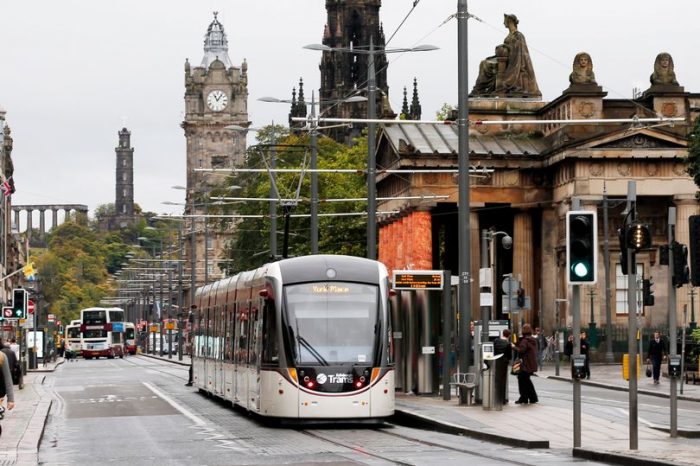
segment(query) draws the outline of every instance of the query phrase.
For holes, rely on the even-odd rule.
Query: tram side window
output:
[[[240,324],[238,336],[238,364],[245,364],[247,360],[247,343],[248,311],[247,307],[242,310],[240,317]]]
[[[207,309],[207,314],[208,320],[207,318],[206,337],[206,352],[205,357],[212,357],[212,348],[213,326],[213,314],[211,309]]]
[[[195,334],[196,341],[195,352],[198,357],[204,357],[204,349],[203,345],[204,340],[203,338],[204,320],[204,316],[203,312],[199,311],[197,315],[198,319],[197,326]]]
[[[229,342],[230,346],[231,357],[231,361],[236,364],[236,339],[235,341],[236,333],[236,328],[237,310],[237,306],[235,302],[232,306],[232,311],[229,317],[230,321],[230,328],[231,338]]]
[[[263,311],[263,337],[262,341],[263,347],[262,364],[278,364],[279,360],[279,340],[277,330],[277,318],[274,300],[269,300],[265,300]]]
[[[253,365],[257,364],[258,354],[260,350],[259,344],[260,328],[261,323],[258,319],[258,309],[255,307],[253,307],[251,312],[250,319],[252,323],[249,327],[251,335],[250,336],[250,341],[248,355],[249,356],[248,360],[249,364]]]

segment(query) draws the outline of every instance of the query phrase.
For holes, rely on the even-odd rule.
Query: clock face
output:
[[[210,109],[214,111],[222,111],[227,105],[228,101],[228,97],[223,91],[219,90],[213,90],[208,94],[207,99],[207,104]]]

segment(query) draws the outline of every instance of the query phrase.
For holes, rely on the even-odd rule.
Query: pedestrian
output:
[[[569,359],[570,360],[573,354],[573,343],[574,339],[573,334],[569,334],[564,349],[564,353]]]
[[[20,349],[15,338],[11,338],[10,343],[10,349],[14,352],[17,359],[19,359],[19,353]]]
[[[4,354],[9,366],[12,381],[12,385],[18,385],[19,389],[23,389],[23,381],[21,368],[17,357],[10,347],[9,343],[0,339],[0,351]]]
[[[536,327],[535,332],[535,339],[537,343],[537,358],[538,368],[542,371],[544,359],[544,355],[548,345],[547,339],[539,327]]]
[[[0,351],[0,411],[0,418],[3,411],[2,404],[6,396],[7,398],[7,410],[11,410],[15,407],[13,386],[8,359],[4,352]],[[0,436],[2,432],[1,425],[0,427]]]
[[[587,331],[581,331],[580,336],[580,354],[585,357],[584,362],[584,370],[586,379],[590,379],[590,366],[589,362],[590,350],[590,344],[587,338]]]
[[[537,372],[537,343],[535,339],[532,335],[532,327],[528,324],[524,324],[522,330],[522,336],[517,345],[511,347],[518,350],[518,354],[522,361],[520,370],[517,375],[518,379],[518,387],[520,395],[519,399],[514,403],[519,404],[533,404],[538,403],[538,397],[531,379],[532,375]]]
[[[496,364],[496,374],[497,384],[496,388],[503,404],[508,404],[507,380],[508,366],[512,356],[512,350],[510,340],[510,330],[504,329],[501,336],[494,341],[494,354],[497,355],[502,354],[501,358],[497,359]]]
[[[660,373],[662,360],[666,354],[666,350],[665,343],[661,337],[660,332],[654,332],[654,337],[650,342],[647,357],[647,363],[652,362],[652,372],[654,384],[659,384]]]

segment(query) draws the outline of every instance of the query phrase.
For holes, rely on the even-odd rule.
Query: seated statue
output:
[[[479,75],[470,96],[508,96],[541,97],[530,58],[524,35],[517,30],[518,20],[514,14],[504,14],[504,24],[510,31],[503,44],[496,47],[495,55],[487,58],[481,62],[479,69]]]
[[[660,84],[665,85],[672,85],[679,86],[675,76],[673,59],[670,54],[664,52],[657,55],[654,65],[654,71],[650,78],[651,85],[656,85]]]
[[[597,84],[595,78],[594,72],[592,70],[593,67],[591,58],[589,54],[585,52],[580,52],[575,57],[573,63],[573,70],[569,77],[569,80],[572,85],[581,84]]]

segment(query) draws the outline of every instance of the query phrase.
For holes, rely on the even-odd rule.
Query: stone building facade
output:
[[[197,172],[197,168],[232,168],[243,164],[246,146],[244,133],[225,129],[230,125],[249,126],[247,107],[248,90],[247,85],[247,65],[244,59],[242,66],[234,66],[228,54],[228,40],[223,26],[214,12],[214,18],[207,29],[204,42],[204,56],[199,66],[191,66],[188,60],[185,64],[185,118],[182,124],[186,138],[187,152],[187,188],[185,213],[196,217],[196,281],[199,286],[206,280],[211,281],[224,277],[217,261],[225,246],[230,234],[211,227],[214,222],[204,223],[204,217],[208,212],[210,191],[225,180],[226,174],[219,172]],[[191,262],[190,248],[187,248],[187,264]]]
[[[642,94],[633,99],[609,99],[593,78],[583,83],[573,77],[571,86],[553,101],[512,95],[473,95],[469,102],[469,160],[475,171],[470,177],[471,277],[478,277],[482,254],[480,236],[484,228],[507,232],[514,240],[510,251],[498,245],[496,270],[499,277],[510,272],[519,278],[533,306],[517,320],[541,326],[548,332],[571,325],[571,294],[565,274],[565,216],[577,196],[584,210],[597,211],[600,253],[597,285],[583,286],[581,307],[583,325],[593,321],[599,325],[607,323],[605,308],[604,237],[609,238],[611,316],[612,324],[627,325],[626,277],[621,274],[617,230],[621,227],[629,181],[636,181],[638,219],[651,225],[653,246],[637,254],[638,274],[654,280],[655,306],[642,308],[640,319],[643,328],[664,327],[668,321],[668,266],[660,264],[659,246],[667,244],[668,207],[677,207],[676,240],[683,244],[689,243],[688,217],[700,213],[695,194],[698,188],[686,173],[687,136],[700,110],[700,93],[687,92],[679,84],[655,82]],[[378,210],[401,212],[379,220],[379,259],[391,269],[449,269],[455,276],[458,272],[458,189],[456,173],[409,173],[378,175],[378,197],[444,195],[447,199],[435,201],[396,200],[380,202]],[[385,125],[379,136],[377,169],[457,169],[458,138],[456,125]],[[592,122],[620,118],[648,117],[684,117],[683,122],[657,124]],[[683,322],[682,309],[691,309],[689,286],[677,289],[677,320]],[[480,319],[479,284],[477,279],[472,284],[471,319]],[[493,318],[505,318],[499,299],[495,299]],[[608,228],[604,231],[604,199],[607,198]],[[571,125],[556,120],[583,120]],[[498,278],[496,296],[502,295]]]

